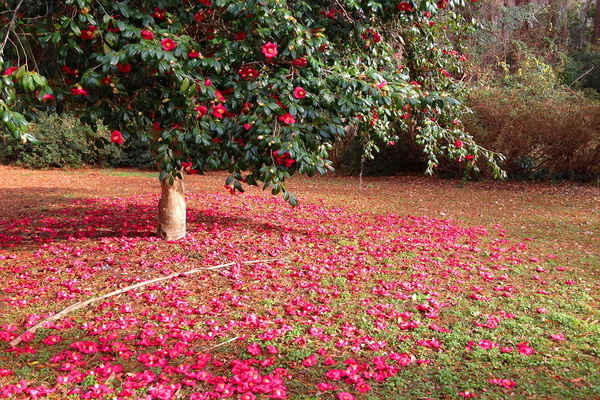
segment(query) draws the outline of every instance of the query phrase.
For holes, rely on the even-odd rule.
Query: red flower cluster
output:
[[[291,158],[291,156],[289,152],[285,152],[281,153],[277,150],[274,150],[272,154],[277,164],[282,165],[288,168],[292,166],[296,161],[295,160]]]

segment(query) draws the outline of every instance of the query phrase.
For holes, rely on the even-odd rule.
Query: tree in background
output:
[[[28,121],[35,121],[40,112],[73,110],[84,122],[95,128],[100,121],[109,128],[111,141],[119,144],[144,134],[150,138],[160,174],[162,194],[159,204],[158,234],[169,241],[185,236],[185,208],[183,174],[225,167],[231,174],[225,184],[230,191],[243,191],[243,184],[262,185],[295,205],[295,196],[286,190],[285,180],[294,173],[324,173],[332,167],[327,158],[331,143],[352,128],[372,150],[376,142],[393,143],[400,132],[409,132],[426,154],[429,173],[435,168],[441,154],[476,169],[476,159],[486,159],[498,175],[494,154],[480,148],[460,127],[461,104],[454,96],[459,87],[461,57],[446,38],[448,27],[464,24],[452,8],[464,5],[462,0],[384,1],[312,1],[257,0],[242,2],[227,0],[146,0],[126,2],[79,0],[6,0],[0,6],[0,62],[3,68],[0,84],[0,117],[6,130],[17,140],[35,140],[28,132]]]

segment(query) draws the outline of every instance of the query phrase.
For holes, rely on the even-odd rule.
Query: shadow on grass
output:
[[[27,190],[19,189],[5,189],[0,200],[0,250],[11,248],[27,249],[44,244],[86,239],[109,238],[146,238],[155,237],[158,196],[153,194],[135,196],[126,198],[110,197],[97,198],[71,197],[65,194],[69,190],[62,188],[32,188]],[[252,216],[239,216],[213,209],[208,204],[204,210],[189,206],[198,201],[200,196],[190,195],[192,201],[188,205],[188,230],[191,234],[218,229],[238,229],[242,227],[258,232],[293,233],[303,235],[307,233],[306,229],[299,229],[293,224],[288,225],[263,221]]]

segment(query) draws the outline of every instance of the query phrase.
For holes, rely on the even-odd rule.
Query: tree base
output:
[[[157,235],[163,239],[169,241],[183,238],[186,234],[186,212],[185,195],[183,179],[175,179],[174,184],[169,183],[169,178],[161,181],[162,194],[158,206],[158,216]]]

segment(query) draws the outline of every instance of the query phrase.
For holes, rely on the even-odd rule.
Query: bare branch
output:
[[[38,329],[48,323],[59,319],[71,312],[85,307],[90,304],[113,296],[127,292],[140,287],[146,286],[153,283],[178,277],[190,275],[198,272],[222,268],[238,264],[246,264],[265,263],[277,261],[285,261],[285,259],[271,259],[267,260],[256,260],[241,262],[232,262],[204,268],[195,269],[183,272],[174,273],[167,276],[153,279],[134,284],[88,300],[76,303],[47,318],[30,328],[14,339],[8,344],[12,347],[14,347],[21,343],[25,334],[28,333],[34,334]]]

